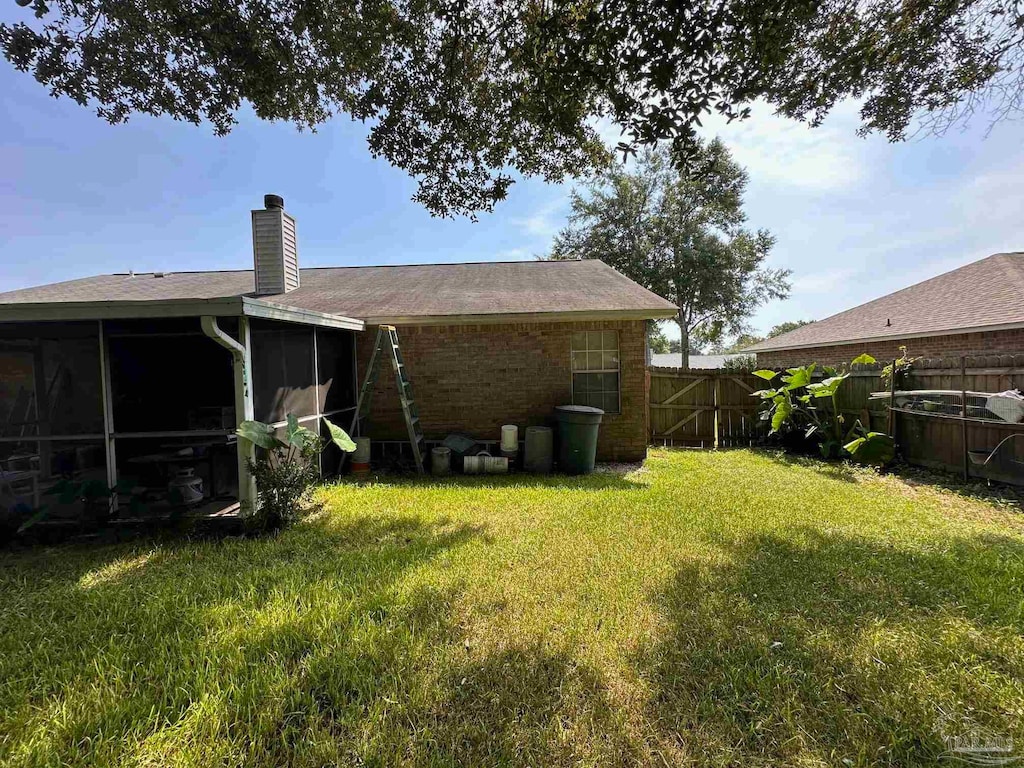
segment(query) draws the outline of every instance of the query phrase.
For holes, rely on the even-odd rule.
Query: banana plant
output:
[[[802,431],[804,439],[818,441],[819,451],[824,458],[834,458],[848,455],[866,463],[885,464],[895,456],[895,446],[891,437],[882,433],[869,431],[857,420],[850,429],[846,429],[845,419],[838,406],[837,395],[843,383],[850,375],[849,369],[842,371],[826,366],[821,369],[828,376],[819,382],[813,380],[817,365],[813,364],[791,368],[781,374],[770,370],[757,370],[752,373],[772,384],[778,377],[778,386],[752,393],[763,400],[762,419],[770,421],[771,426],[770,435],[789,429]],[[853,360],[850,365],[875,363],[875,359],[869,355],[863,354]]]
[[[287,451],[290,459],[310,446],[323,450],[331,443],[348,453],[355,451],[356,444],[343,429],[325,417],[321,417],[330,434],[330,441],[325,441],[318,435],[300,424],[296,416],[288,413],[286,427],[286,440],[278,438],[274,427],[263,422],[252,420],[243,421],[235,431],[238,436],[267,451],[275,452],[279,450]]]

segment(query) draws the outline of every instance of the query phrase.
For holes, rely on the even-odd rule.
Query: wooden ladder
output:
[[[404,420],[406,425],[417,471],[421,474],[425,473],[423,458],[424,438],[420,425],[419,412],[412,395],[412,386],[407,374],[401,352],[396,327],[382,324],[378,329],[368,368],[360,392],[351,426],[350,434],[358,435],[361,422],[368,416],[373,389],[378,379],[382,355],[389,355],[394,373]]]

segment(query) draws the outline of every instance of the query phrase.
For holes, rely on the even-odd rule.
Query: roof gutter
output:
[[[248,317],[347,330],[362,330],[366,327],[362,320],[331,314],[289,307],[245,296],[236,296],[212,299],[188,299],[129,301],[23,303],[0,305],[0,322],[25,322],[168,318],[201,316],[222,317]]]
[[[976,333],[1024,329],[1024,322],[995,324],[947,330],[925,331],[912,333],[894,334],[887,334],[883,336],[865,337],[846,340],[820,341],[805,343],[789,344],[766,347],[755,345],[742,350],[744,352],[757,353],[849,345],[886,341],[960,335]]]
[[[559,312],[505,313],[442,315],[398,316],[394,315],[371,316],[363,318],[367,325],[396,325],[411,326],[500,324],[546,322],[572,322],[612,320],[641,320],[668,319],[676,317],[678,311],[674,308],[669,309],[582,311]]]

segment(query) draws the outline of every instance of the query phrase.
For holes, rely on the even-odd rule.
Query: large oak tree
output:
[[[211,125],[219,133],[229,132],[245,102],[259,117],[314,128],[340,112],[369,124],[369,149],[418,179],[417,199],[437,215],[474,214],[506,196],[513,172],[556,180],[594,168],[605,159],[594,122],[602,117],[622,129],[622,152],[671,139],[677,163],[684,165],[695,146],[696,127],[708,112],[741,119],[754,99],[762,99],[783,114],[818,123],[838,101],[850,97],[862,100],[862,127],[901,140],[916,120],[939,129],[982,106],[995,118],[1020,111],[1024,98],[1024,13],[1020,0],[579,0],[16,0],[21,16],[0,25],[0,48],[14,66],[30,73],[55,95],[67,95],[114,123],[138,112]]]
[[[747,320],[764,301],[789,295],[788,270],[770,269],[764,263],[775,241],[767,231],[746,229],[743,199],[748,174],[732,158],[723,143],[717,139],[709,143],[695,142],[693,153],[700,174],[679,173],[664,146],[644,150],[630,167],[615,165],[580,192],[573,192],[569,225],[556,236],[550,256],[557,260],[597,258],[678,306],[677,321],[680,332],[683,368],[689,367],[689,355],[695,341],[711,344],[745,329]]]

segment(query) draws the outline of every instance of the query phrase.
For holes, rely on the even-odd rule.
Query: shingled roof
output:
[[[996,254],[837,314],[751,346],[745,351],[756,352],[825,346],[874,340],[916,338],[927,336],[1024,327],[1024,252]]]
[[[259,296],[260,301],[294,309],[342,315],[371,323],[439,321],[504,316],[530,317],[575,314],[607,314],[655,318],[671,317],[676,311],[673,304],[642,287],[598,260],[558,262],[534,261],[301,269],[301,287],[287,293]],[[253,271],[225,271],[102,275],[0,294],[0,306],[91,304],[110,302],[200,301],[254,295]]]

